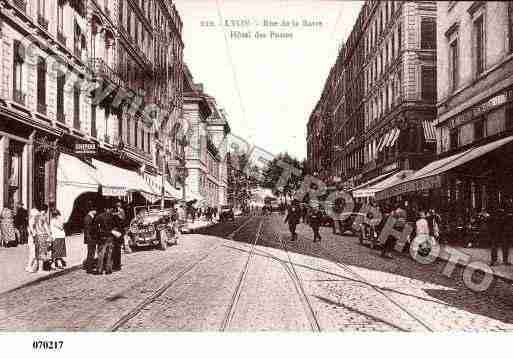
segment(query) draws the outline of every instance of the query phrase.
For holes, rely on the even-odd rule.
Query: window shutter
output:
[[[423,100],[433,103],[437,100],[435,99],[436,89],[436,82],[435,71],[434,67],[429,67],[423,66],[421,70],[422,71],[421,88],[422,93],[421,95]]]
[[[14,58],[15,62],[22,63],[25,61],[25,56],[26,56],[25,52],[25,48],[21,43],[20,41],[16,40],[15,40],[13,44],[14,44]]]
[[[436,24],[435,19],[431,18],[421,18],[421,49],[436,49]]]

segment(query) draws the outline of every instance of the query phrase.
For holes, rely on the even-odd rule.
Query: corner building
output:
[[[381,1],[366,3],[362,11],[366,14],[365,29],[362,40],[365,48],[364,73],[364,84],[365,92],[363,101],[364,113],[364,164],[362,170],[362,181],[368,181],[379,176],[385,176],[403,170],[417,170],[432,160],[435,153],[436,140],[433,129],[433,123],[436,113],[435,107],[436,97],[436,2],[428,1]]]
[[[384,191],[380,196],[384,198],[395,196],[414,198],[424,206],[428,203],[439,208],[458,225],[466,224],[474,214],[483,210],[487,211],[501,205],[513,198],[513,174],[511,170],[513,162],[513,9],[511,2],[462,2],[450,1],[437,4],[439,24],[437,36],[438,48],[437,64],[438,84],[437,116],[436,123],[438,160],[421,169],[411,180]]]
[[[355,190],[368,187],[393,175],[409,174],[433,160],[436,150],[436,138],[433,124],[436,114],[436,1],[366,1],[347,40],[340,49],[338,57],[330,73],[333,78],[327,82],[330,89],[325,92],[330,94],[328,110],[331,117],[332,136],[329,149],[319,150],[318,140],[313,142],[318,126],[312,118],[309,123],[309,155],[311,169],[321,165],[319,152],[329,150],[331,158],[329,179],[340,188]],[[364,192],[352,193],[357,198],[374,198],[375,188],[367,188]]]
[[[181,21],[172,2],[168,0],[127,1],[87,0],[82,1],[0,0],[0,151],[0,208],[22,202],[30,209],[54,202],[64,215],[66,221],[71,220],[73,212],[80,219],[85,201],[112,198],[123,198],[127,200],[155,201],[162,190],[157,177],[165,166],[165,155],[170,156],[177,138],[174,134],[183,121],[181,115],[183,106]],[[149,105],[168,112],[158,129],[147,125]],[[75,150],[77,144],[93,145],[94,151],[88,157],[79,156]],[[170,196],[177,191],[167,184],[165,192]]]

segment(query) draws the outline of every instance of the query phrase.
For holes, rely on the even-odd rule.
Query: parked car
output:
[[[365,218],[365,213],[357,212],[344,212],[340,214],[341,219],[337,220],[338,228],[341,234],[345,234],[343,233],[349,232],[354,235],[360,234],[361,228],[360,224],[364,222]]]
[[[221,207],[219,218],[221,222],[224,222],[229,220],[234,221],[235,217],[234,211],[232,207],[227,205],[225,205]]]
[[[170,245],[177,244],[176,233],[176,228],[171,220],[172,214],[172,209],[162,209],[154,207],[136,206],[134,209],[134,218],[131,222],[127,231],[128,241],[129,247],[133,250],[143,247],[157,247],[164,250]]]

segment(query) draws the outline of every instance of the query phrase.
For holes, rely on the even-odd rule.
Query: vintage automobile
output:
[[[337,226],[339,231],[341,235],[346,234],[344,233],[349,232],[353,235],[359,235],[361,232],[361,225],[365,220],[365,214],[360,212],[342,212],[337,216],[341,219],[337,219]]]
[[[221,209],[220,213],[219,218],[221,222],[224,222],[229,220],[234,221],[235,217],[234,211],[232,207],[227,205],[223,205],[222,207],[221,205]]]
[[[129,248],[133,250],[143,247],[157,247],[164,250],[170,245],[177,244],[176,228],[172,220],[172,209],[163,209],[155,207],[139,206],[134,208],[134,218],[131,222],[127,231]]]

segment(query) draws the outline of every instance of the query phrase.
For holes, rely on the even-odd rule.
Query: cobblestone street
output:
[[[321,228],[322,242],[313,244],[311,229],[302,223],[298,227],[299,239],[295,242],[290,241],[290,236],[281,216],[268,217],[239,218],[234,221],[205,228],[183,236],[178,245],[165,250],[142,250],[123,256],[123,270],[106,277],[90,275],[81,270],[75,270],[0,294],[0,328],[5,331],[44,330],[110,330],[133,331],[143,330],[176,331],[184,330],[235,331],[283,330],[318,331],[489,331],[513,329],[513,301],[510,284],[497,279],[486,292],[477,293],[466,288],[461,277],[462,269],[457,267],[451,279],[442,274],[446,262],[441,261],[431,265],[418,264],[408,257],[397,254],[393,260],[381,258],[378,252],[359,244],[355,237],[333,235],[330,228]]]

